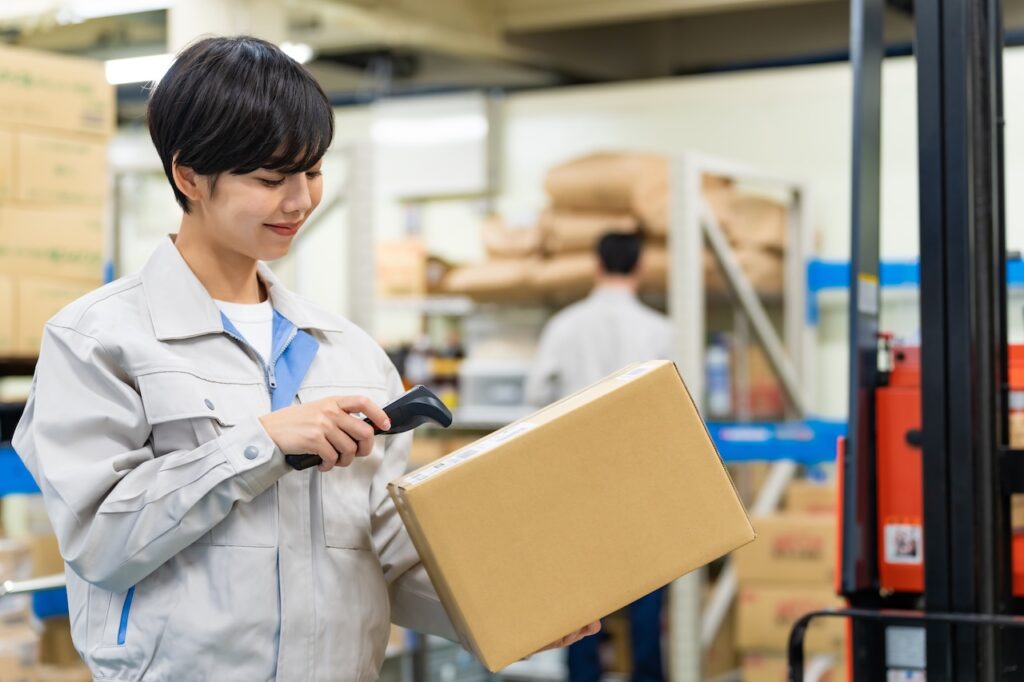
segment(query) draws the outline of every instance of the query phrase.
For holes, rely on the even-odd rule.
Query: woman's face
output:
[[[219,176],[211,193],[208,178],[203,183],[204,189],[201,200],[193,203],[193,214],[203,222],[205,236],[221,248],[235,252],[257,260],[273,260],[286,255],[295,235],[321,201],[322,195],[321,160],[306,172],[289,175],[263,169],[240,175],[225,173]]]

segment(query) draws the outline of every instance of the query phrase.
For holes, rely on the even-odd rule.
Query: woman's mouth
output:
[[[264,226],[282,236],[292,236],[297,233],[302,223],[294,223],[290,224],[282,223],[277,224],[264,224]]]

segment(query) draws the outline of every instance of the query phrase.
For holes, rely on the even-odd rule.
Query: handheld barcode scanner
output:
[[[374,427],[375,435],[392,435],[406,432],[428,423],[434,423],[446,428],[450,426],[453,420],[451,412],[437,396],[422,385],[417,385],[382,408],[391,422],[391,428],[386,432]],[[300,455],[286,455],[286,461],[294,469],[301,470],[319,465],[322,461],[320,456],[312,454],[302,454]],[[365,422],[372,425],[371,419],[365,418]]]

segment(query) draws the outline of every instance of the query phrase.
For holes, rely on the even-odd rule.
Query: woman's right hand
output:
[[[270,437],[285,454],[318,454],[322,461],[318,468],[323,473],[336,466],[349,466],[355,458],[370,455],[374,446],[374,428],[355,415],[360,413],[368,417],[382,431],[390,429],[390,420],[381,408],[365,396],[334,396],[313,402],[280,409],[260,417],[260,421]]]

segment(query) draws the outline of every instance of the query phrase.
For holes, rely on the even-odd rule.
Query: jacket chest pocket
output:
[[[168,370],[153,372],[137,377],[147,420],[151,427],[154,453],[159,456],[172,452],[191,451],[218,437],[245,417],[258,416],[269,411],[269,398],[263,383],[256,381],[234,383],[203,378],[189,372]],[[249,502],[237,502],[227,516],[198,542],[205,544],[256,547],[275,547],[277,542],[277,524],[276,485],[271,487]]]
[[[370,493],[374,475],[379,468],[384,452],[383,437],[377,437],[373,453],[367,457],[357,458],[349,467],[336,467],[324,474],[314,473],[319,479],[319,495],[325,546],[333,548],[367,550],[371,548]],[[333,396],[366,396],[381,407],[389,401],[388,393],[383,386],[330,385],[301,388],[298,392],[300,402],[307,403]]]

